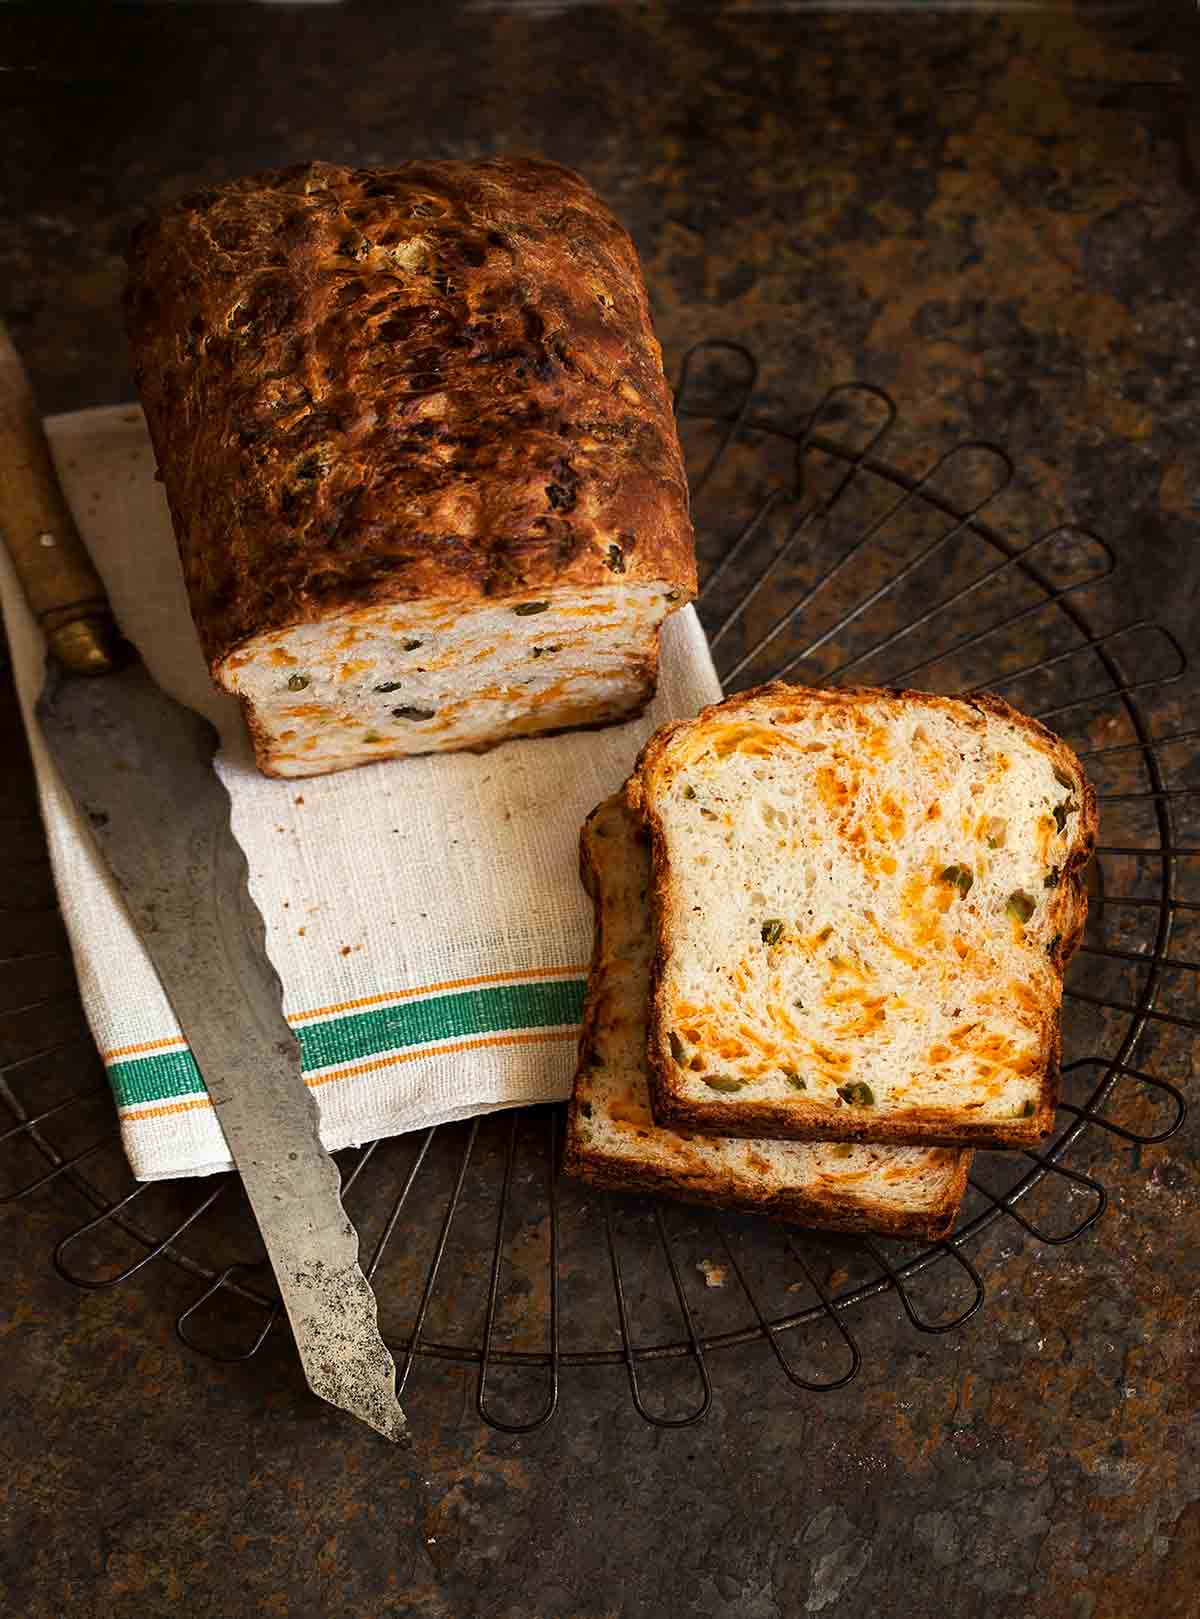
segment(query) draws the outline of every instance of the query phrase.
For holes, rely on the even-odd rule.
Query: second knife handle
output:
[[[75,673],[104,674],[121,662],[120,642],[103,584],[87,553],[59,483],[40,415],[24,368],[6,330],[0,324],[0,527],[25,595],[53,653]]]

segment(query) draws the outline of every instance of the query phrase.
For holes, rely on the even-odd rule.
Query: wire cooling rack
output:
[[[1081,1239],[1106,1209],[1103,1180],[1182,1125],[1186,1099],[1165,1072],[1184,1065],[1177,1047],[1195,1032],[1196,849],[1176,842],[1172,820],[1195,786],[1171,784],[1199,730],[1156,735],[1146,705],[1185,671],[1184,651],[1162,626],[1120,620],[1113,554],[1099,536],[1068,526],[1016,541],[996,523],[1006,503],[1024,514],[1030,495],[1004,451],[980,441],[955,445],[913,478],[882,458],[904,429],[884,391],[859,382],[830,389],[802,427],[786,427],[758,401],[756,364],[740,346],[708,341],[685,356],[675,399],[692,477],[704,585],[699,605],[727,691],[772,678],[999,691],[1061,732],[1080,753],[1101,794],[1103,840],[1092,868],[1089,927],[1065,983],[1063,1095],[1058,1136],[1043,1152],[978,1154],[957,1230],[934,1246],[813,1234],[749,1217],[591,1191],[557,1176],[562,1109],[537,1107],[339,1153],[345,1195],[409,1403],[441,1362],[473,1368],[479,1417],[502,1432],[529,1432],[555,1415],[563,1376],[623,1372],[638,1413],[660,1427],[698,1422],[711,1406],[714,1370],[733,1352],[764,1344],[791,1385],[814,1394],[842,1387],[860,1370],[862,1311],[890,1297],[918,1333],[947,1333],[979,1311],[1004,1247],[983,1238],[1000,1221],[1021,1239],[1059,1246]],[[81,1290],[115,1289],[154,1265],[176,1277],[163,1302],[189,1292],[176,1326],[189,1349],[219,1360],[249,1360],[281,1319],[277,1294],[237,1177],[137,1185],[124,1164],[111,1097],[81,1015],[27,766],[0,784],[0,817],[14,855],[0,935],[0,1200],[54,1215],[66,1231],[52,1254],[57,1272]],[[24,754],[12,687],[0,712],[10,759]]]

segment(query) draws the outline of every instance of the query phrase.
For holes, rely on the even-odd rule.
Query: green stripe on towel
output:
[[[580,1021],[585,985],[582,979],[553,980],[487,987],[405,1001],[393,1006],[352,1013],[299,1027],[296,1031],[305,1073],[345,1066],[385,1052],[407,1049],[444,1041],[512,1030],[575,1025]],[[204,1088],[190,1051],[176,1051],[118,1060],[107,1067],[118,1106],[127,1107],[204,1093]]]

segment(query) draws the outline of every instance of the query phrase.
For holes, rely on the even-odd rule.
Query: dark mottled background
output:
[[[1119,588],[1095,607],[1098,623],[1157,616],[1197,650],[1200,366],[1188,6],[824,13],[800,7],[446,5],[14,7],[0,15],[0,303],[48,412],[126,399],[132,394],[118,311],[124,241],[144,205],[249,169],[313,157],[358,163],[536,150],[578,168],[626,219],[641,249],[669,362],[702,335],[736,337],[758,352],[771,406],[798,420],[828,383],[857,376],[888,387],[902,407],[890,457],[914,471],[961,435],[1000,439],[1020,466],[1007,515],[1029,532],[1069,518],[1107,535],[1123,563]],[[798,1397],[761,1355],[722,1359],[714,1412],[702,1428],[659,1433],[635,1417],[619,1370],[569,1378],[558,1423],[526,1440],[481,1428],[466,1371],[422,1366],[412,1395],[427,1489],[373,1440],[304,1400],[287,1346],[274,1345],[248,1367],[217,1367],[180,1350],[171,1321],[195,1287],[176,1271],[151,1266],[123,1288],[86,1297],[55,1278],[46,1256],[78,1212],[49,1191],[2,1211],[6,1262],[0,1293],[0,1608],[16,1616],[401,1615],[557,1619],[678,1613],[738,1619],[943,1613],[973,1619],[1188,1619],[1200,1613],[1200,1457],[1195,1129],[1160,1149],[1104,1148],[1112,1206],[1092,1237],[1059,1252],[1007,1230],[988,1237],[989,1305],[961,1334],[921,1339],[887,1300],[862,1313],[863,1374],[838,1396]],[[1152,697],[1160,734],[1194,721],[1194,680]],[[1194,1062],[1184,1030],[1155,1047],[1158,1070],[1186,1083]],[[10,715],[2,744],[14,794],[26,768]],[[1172,779],[1196,783],[1195,758],[1176,751]]]

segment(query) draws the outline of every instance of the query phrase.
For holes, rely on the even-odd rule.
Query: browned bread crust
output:
[[[1052,928],[1057,943],[1049,959],[1060,980],[1081,941],[1087,918],[1086,868],[1096,845],[1099,821],[1096,795],[1071,747],[1035,719],[1023,714],[994,694],[980,692],[957,700],[905,688],[808,688],[773,682],[740,692],[701,711],[696,718],[664,726],[644,745],[627,790],[631,806],[645,821],[651,833],[653,856],[653,907],[657,931],[648,1052],[654,1115],[664,1125],[724,1136],[810,1140],[868,1141],[1000,1149],[1034,1147],[1052,1133],[1059,1094],[1061,1055],[1061,1003],[1046,1007],[1042,1024],[1040,1088],[1035,1111],[1028,1117],[980,1123],[967,1112],[948,1118],[946,1109],[907,1108],[902,1117],[876,1116],[866,1110],[823,1106],[798,1100],[720,1098],[715,1104],[698,1102],[679,1091],[675,1066],[664,1054],[667,1033],[659,989],[672,944],[667,899],[673,887],[687,876],[673,872],[662,822],[644,788],[645,779],[679,734],[692,727],[721,722],[728,712],[752,704],[772,704],[782,720],[797,720],[815,704],[859,705],[885,696],[931,708],[951,709],[962,702],[1022,729],[1077,786],[1079,813],[1077,831],[1051,901]]]
[[[583,1110],[598,1106],[594,1056],[606,1047],[605,1033],[620,1015],[620,989],[609,981],[606,970],[606,931],[613,923],[605,914],[604,891],[615,886],[611,871],[606,885],[602,862],[621,862],[626,852],[620,837],[598,835],[597,820],[612,817],[617,798],[602,802],[585,821],[580,840],[580,876],[594,906],[594,940],[579,1045],[579,1062],[568,1118],[563,1154],[563,1172],[605,1190],[660,1194],[685,1202],[750,1211],[817,1229],[872,1233],[915,1240],[938,1240],[952,1231],[964,1193],[972,1155],[968,1152],[944,1153],[944,1163],[913,1166],[913,1175],[943,1176],[937,1199],[925,1207],[905,1206],[900,1198],[874,1195],[861,1184],[839,1185],[833,1177],[789,1184],[765,1159],[754,1182],[732,1164],[721,1169],[714,1141],[695,1141],[638,1117],[634,1108],[625,1119],[610,1113],[608,1126],[625,1134],[630,1150],[617,1156],[597,1146],[594,1130],[584,1123]],[[891,1171],[891,1185],[899,1189],[904,1177],[900,1164]]]
[[[965,1151],[958,1153],[938,1207],[908,1210],[885,1201],[832,1188],[816,1191],[764,1183],[756,1189],[739,1186],[735,1191],[703,1164],[685,1158],[675,1163],[650,1155],[636,1166],[592,1157],[569,1121],[563,1157],[563,1173],[603,1190],[665,1196],[684,1203],[760,1214],[772,1219],[809,1228],[849,1234],[862,1233],[918,1241],[939,1241],[953,1231],[965,1191],[972,1153]]]
[[[635,247],[627,233],[581,178],[548,161],[498,159],[479,163],[417,162],[379,171],[315,163],[268,172],[180,199],[138,229],[131,245],[126,310],[136,375],[170,506],[195,621],[211,668],[261,633],[321,620],[338,610],[436,597],[465,604],[550,588],[667,580],[685,601],[697,588],[687,489],[670,400]]]

